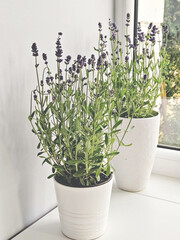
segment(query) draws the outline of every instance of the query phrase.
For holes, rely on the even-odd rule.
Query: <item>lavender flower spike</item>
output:
[[[130,24],[129,25],[130,21],[130,13],[127,13],[126,20],[126,26],[128,27]]]
[[[33,56],[37,57],[38,55],[38,51],[36,43],[33,43],[31,49],[32,47],[32,50]]]
[[[146,80],[148,76],[146,75],[148,74],[144,74],[143,79]]]
[[[103,62],[102,56],[100,56],[97,61],[97,70],[100,70],[102,66],[102,60]]]
[[[164,30],[165,34],[169,34],[169,26],[167,24],[164,28]]]
[[[125,62],[128,62],[129,60],[129,56],[126,55],[125,58]]]
[[[103,30],[102,29],[102,23],[100,22],[98,23],[99,31]]]
[[[48,64],[47,59],[47,55],[44,53],[43,52],[42,57],[45,62],[45,64]]]

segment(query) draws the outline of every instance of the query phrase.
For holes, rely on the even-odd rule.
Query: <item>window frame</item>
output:
[[[178,178],[180,178],[180,148],[178,148],[171,146],[162,145],[158,144],[157,146],[157,150],[154,163],[153,170],[152,172],[157,174]],[[115,20],[120,29],[123,31],[125,25],[126,17],[126,13],[130,13],[131,17],[132,26],[133,26],[131,33],[131,34],[135,40],[135,36],[137,36],[136,28],[138,20],[139,10],[139,0],[114,0],[114,8]]]

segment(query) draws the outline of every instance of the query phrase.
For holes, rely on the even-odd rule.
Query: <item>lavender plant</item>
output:
[[[114,156],[118,154],[118,150],[113,150],[113,143],[115,140],[115,135],[120,131],[119,127],[122,121],[116,121],[113,125],[112,120],[114,105],[114,100],[113,96],[114,92],[111,88],[111,84],[108,66],[106,47],[106,36],[101,35],[102,26],[99,22],[99,42],[97,50],[98,54],[97,60],[94,54],[87,60],[85,56],[78,55],[76,59],[71,63],[71,56],[69,55],[63,60],[63,52],[61,44],[62,33],[59,33],[56,43],[56,53],[57,71],[53,76],[48,63],[47,55],[43,52],[42,56],[45,66],[41,78],[39,73],[38,50],[36,43],[32,43],[32,52],[35,59],[35,65],[37,80],[37,87],[32,92],[33,103],[31,105],[31,111],[29,118],[32,128],[32,132],[39,138],[39,143],[37,147],[39,150],[38,156],[43,159],[43,164],[48,163],[52,168],[52,173],[48,178],[55,176],[57,180],[64,184],[75,186],[92,186],[107,179],[111,173],[111,169],[110,162]],[[65,69],[63,71],[63,65],[65,65]]]
[[[109,20],[110,38],[112,50],[111,73],[111,78],[114,91],[116,111],[117,116],[132,118],[142,118],[151,117],[158,114],[155,110],[157,99],[160,95],[160,87],[164,79],[162,75],[163,68],[166,64],[166,41],[161,45],[159,29],[154,24],[150,23],[146,32],[142,32],[140,23],[138,23],[137,32],[137,37],[135,40],[135,44],[133,44],[128,31],[130,24],[130,14],[128,13],[126,18],[125,51],[122,50],[118,35],[118,30],[115,24],[110,21]],[[165,38],[167,41],[168,29],[167,25],[164,29]],[[157,43],[159,47],[159,52],[154,51]]]

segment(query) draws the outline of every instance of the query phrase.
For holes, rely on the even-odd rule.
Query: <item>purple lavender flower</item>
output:
[[[41,80],[40,83],[41,86],[45,85],[44,84],[43,80]]]
[[[86,66],[86,56],[83,56],[82,58],[82,62],[83,66]]]
[[[31,49],[32,47],[32,50],[33,56],[37,57],[38,55],[38,51],[36,43],[33,43]]]
[[[50,94],[51,92],[50,88],[49,90],[48,88],[47,93]]]
[[[117,27],[115,23],[112,23],[112,26],[115,30]]]
[[[75,71],[76,71],[76,65],[74,63],[72,66],[72,70]]]
[[[55,101],[56,99],[56,97],[54,95],[52,98],[52,101]]]
[[[158,31],[158,29],[155,24],[152,28],[150,35],[150,36],[154,37]]]
[[[148,29],[151,29],[153,25],[153,23],[151,22],[148,27]]]
[[[165,25],[163,29],[165,34],[169,34],[169,26],[167,24],[166,27]]]
[[[64,60],[61,59],[63,52],[60,40],[60,37],[59,38],[58,36],[56,43],[56,50],[55,54],[57,57],[57,62],[61,62]],[[59,32],[59,36],[61,36],[62,34],[61,32],[61,35],[60,34]]]
[[[68,85],[69,86],[70,86],[72,82],[69,78],[67,81]]]
[[[47,85],[50,85],[50,78],[48,77],[46,77],[46,81]]]
[[[105,68],[108,68],[108,61],[105,61],[104,64]]]
[[[155,38],[156,37],[152,36],[148,39],[153,43],[155,43]]]
[[[88,60],[88,65],[91,65],[92,63],[92,59],[90,57]]]
[[[35,93],[33,97],[34,97],[34,101],[35,100],[37,99],[37,95]]]
[[[103,52],[101,55],[104,60],[106,57],[106,53]]]
[[[45,62],[45,64],[48,64],[47,59],[47,55],[44,53],[43,52],[42,57]]]
[[[129,44],[129,48],[131,49],[132,48],[133,50],[134,46],[133,44]]]
[[[142,32],[141,28],[141,24],[142,23],[138,22],[137,26],[137,30],[140,34],[141,30]]]
[[[146,80],[148,76],[147,74],[144,74],[143,79]]]
[[[125,62],[128,62],[129,60],[129,56],[126,55],[125,58]]]
[[[51,75],[50,80],[53,81],[54,77],[52,76]]]
[[[131,41],[130,36],[129,38],[128,36],[127,40],[129,43],[130,45]]]
[[[95,55],[93,53],[91,56],[91,59],[95,60]]]
[[[110,39],[111,41],[115,41],[118,30],[116,24],[111,22],[111,20],[109,20],[109,27],[111,34],[111,38]]]
[[[126,26],[128,27],[130,24],[129,25],[130,21],[130,13],[127,13],[126,20]]]
[[[102,31],[102,23],[100,22],[98,23],[99,31]]]
[[[110,95],[112,98],[114,94],[114,90],[112,88],[110,91]]]
[[[97,70],[98,70],[102,69],[102,63],[103,61],[102,56],[100,56],[97,61]]]
[[[77,61],[79,61],[82,57],[79,53],[77,56]]]
[[[140,42],[144,42],[145,38],[144,34],[145,33],[142,32],[138,33],[138,39]]]
[[[70,75],[71,73],[72,75],[72,67],[69,67],[68,71]]]
[[[116,37],[116,34],[113,32],[112,31],[111,40],[115,41]]]
[[[71,57],[72,56],[68,55],[65,60],[65,64],[68,65],[71,59]]]

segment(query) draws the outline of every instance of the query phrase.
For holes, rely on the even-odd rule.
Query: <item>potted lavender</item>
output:
[[[112,114],[114,107],[114,101],[108,69],[108,65],[106,49],[106,38],[101,35],[102,26],[99,22],[99,44],[97,50],[98,54],[97,59],[93,53],[89,59],[84,56],[78,55],[76,59],[71,63],[71,56],[69,55],[63,60],[62,55],[63,53],[61,43],[62,33],[59,33],[56,43],[56,54],[57,70],[53,75],[49,66],[47,55],[43,53],[44,67],[41,77],[39,73],[38,50],[36,43],[32,43],[32,52],[35,59],[35,65],[37,80],[37,86],[32,92],[31,112],[29,118],[32,128],[32,132],[38,137],[39,143],[37,147],[39,151],[38,156],[52,168],[52,173],[48,178],[54,177],[54,181],[61,221],[61,228],[63,233],[67,236],[73,239],[93,239],[103,234],[106,226],[112,185],[112,173],[110,163],[114,156],[118,154],[117,150],[113,150],[113,144],[115,140],[115,135],[120,131],[119,127],[123,120],[119,120],[112,124]]]
[[[109,25],[111,37],[110,37],[112,49],[111,78],[114,90],[115,108],[115,119],[123,119],[122,129],[127,132],[127,125],[130,129],[124,139],[124,143],[132,145],[128,148],[124,146],[120,147],[121,156],[117,156],[113,164],[116,170],[115,175],[117,184],[119,188],[129,191],[139,191],[144,189],[151,173],[155,156],[155,153],[158,141],[159,126],[160,120],[159,111],[157,107],[157,101],[160,95],[160,88],[163,81],[162,71],[166,60],[166,43],[161,46],[160,35],[160,30],[150,22],[146,32],[142,32],[140,23],[138,23],[136,41],[134,46],[132,42],[128,30],[130,23],[130,14],[127,14],[126,24],[125,45],[125,50],[121,50],[121,44],[118,38],[118,29],[114,23],[109,22]],[[165,37],[167,40],[168,28],[167,25],[164,29]],[[116,142],[116,147],[121,144],[120,142]],[[156,50],[157,45],[160,47]]]

